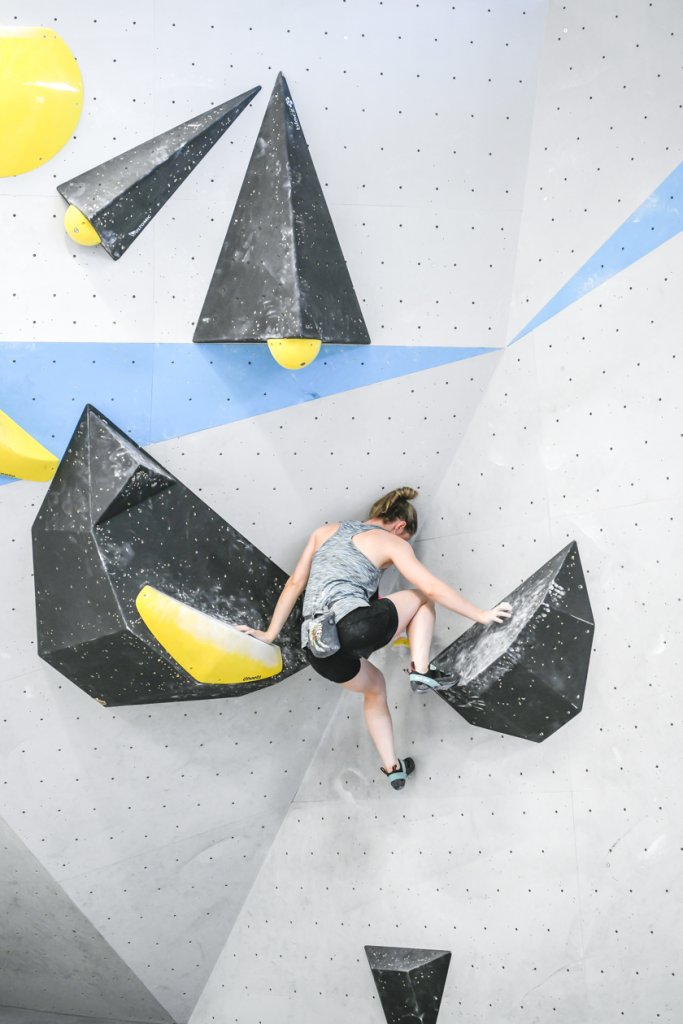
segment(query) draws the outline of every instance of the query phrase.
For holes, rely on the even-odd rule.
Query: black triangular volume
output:
[[[385,1016],[387,1024],[404,1024],[409,1021],[418,1021],[422,1024],[436,1024],[452,954],[444,950],[430,950],[399,947],[366,946],[365,950]]]
[[[576,542],[574,541],[564,549],[565,555],[564,561],[557,574],[553,585],[548,596],[548,603],[557,610],[589,624],[594,626],[594,619],[586,584]]]
[[[193,338],[197,342],[254,342],[277,338],[313,338],[336,343],[369,344],[370,339],[323,193],[284,75],[278,75]]]
[[[145,467],[140,466],[136,468],[114,500],[104,509],[97,519],[97,523],[102,523],[119,514],[152,497],[167,487],[172,486],[174,482],[172,479],[157,474]]]
[[[203,113],[113,158],[58,186],[58,190],[65,200],[83,213],[98,232],[104,249],[115,260],[121,256],[260,90],[259,86]]]
[[[88,433],[89,467],[89,488],[92,524],[100,523],[152,496],[167,487],[178,482],[175,478],[93,406],[87,406],[85,411]]]
[[[88,422],[86,408],[80,417],[41,505],[36,522],[49,521],[51,529],[88,530],[91,524],[90,507]]]

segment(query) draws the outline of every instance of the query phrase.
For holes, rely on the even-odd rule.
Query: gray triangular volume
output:
[[[314,165],[284,76],[280,73],[277,78],[193,338],[197,342],[251,342],[293,337],[314,338],[337,343],[369,344],[369,336]]]
[[[259,91],[259,86],[201,114],[121,154],[58,186],[58,190],[65,200],[83,213],[100,235],[103,247],[114,260],[120,257]]]
[[[366,946],[365,950],[385,1016],[387,1024],[406,1024],[414,1021],[423,1024],[436,1024],[451,958],[450,951],[389,947]]]

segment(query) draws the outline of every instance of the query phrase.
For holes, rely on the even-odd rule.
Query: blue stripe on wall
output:
[[[313,365],[295,372],[280,368],[264,345],[213,344],[67,343],[0,343],[0,408],[56,455],[62,456],[85,403],[94,405],[142,445],[191,433],[495,351],[491,348],[326,345]],[[0,475],[0,483],[12,482],[12,478]]]
[[[683,163],[681,163],[628,219],[574,275],[512,340],[513,344],[537,327],[594,289],[674,236],[683,229]]]

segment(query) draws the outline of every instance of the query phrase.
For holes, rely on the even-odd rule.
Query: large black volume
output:
[[[149,585],[200,611],[230,623],[266,624],[287,577],[283,571],[92,406],[86,406],[32,528],[39,655],[90,695],[108,705],[133,704],[239,696],[279,681],[306,665],[299,646],[300,614],[296,610],[279,638],[284,670],[271,678],[231,685],[199,683],[175,662],[142,622],[135,601],[142,588]]]
[[[369,344],[369,336],[313,162],[284,75],[278,75],[193,338],[197,342],[255,342],[281,338],[309,338],[338,343]]]
[[[471,724],[537,742],[544,740],[580,712],[582,707],[594,632],[594,622],[576,542],[571,542],[507,597],[513,608],[512,618],[502,624],[473,625],[433,661],[439,669],[458,678],[450,689],[439,691],[439,695]]]
[[[376,946],[366,946],[365,950],[385,1015],[387,1024],[436,1024],[451,958],[450,951]]]

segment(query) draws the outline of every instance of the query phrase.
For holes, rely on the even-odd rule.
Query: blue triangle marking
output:
[[[326,344],[315,362],[301,371],[286,371],[276,364],[265,345],[226,344],[64,343],[0,343],[0,379],[3,383],[0,408],[56,455],[61,458],[86,402],[96,406],[142,446],[381,382],[499,350],[491,347],[354,346]],[[0,475],[0,483],[13,482],[13,478]]]
[[[682,162],[638,208],[583,265],[508,344],[513,344],[540,325],[554,316],[612,277],[673,237],[683,229],[683,164]]]

